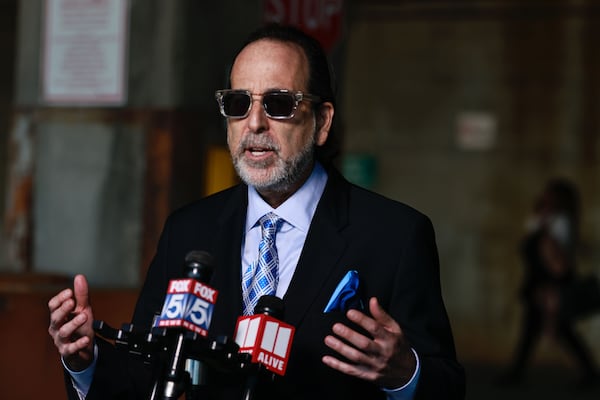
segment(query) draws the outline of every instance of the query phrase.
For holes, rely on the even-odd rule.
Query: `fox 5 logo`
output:
[[[187,293],[179,293],[175,294],[167,294],[162,312],[161,313],[159,326],[169,325],[166,321],[184,320],[190,323],[195,327],[204,330],[208,330],[212,316],[213,310],[213,304],[192,294]]]

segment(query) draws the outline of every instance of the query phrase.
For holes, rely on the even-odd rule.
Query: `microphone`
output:
[[[239,352],[251,354],[251,362],[260,364],[273,373],[283,376],[286,370],[295,328],[281,321],[284,311],[284,305],[283,300],[275,296],[265,295],[259,299],[252,316],[242,316],[238,318],[235,333],[235,341],[240,347]]]
[[[186,255],[185,262],[186,279],[174,279],[169,282],[167,292],[161,313],[155,322],[155,326],[168,328],[175,327],[180,327],[205,337],[207,336],[218,291],[203,283],[209,280],[212,274],[213,259],[211,255],[204,251],[191,251]]]
[[[163,335],[170,331],[176,332],[173,344],[173,348],[167,368],[164,384],[162,388],[163,400],[177,400],[183,392],[183,373],[184,369],[190,376],[192,389],[200,385],[204,374],[201,362],[193,359],[185,360],[185,345],[186,331],[205,337],[207,336],[218,292],[204,283],[210,280],[213,268],[213,257],[205,251],[191,251],[185,256],[184,269],[186,278],[169,280],[167,292],[161,313],[154,323],[154,329],[164,328]],[[152,399],[161,391],[158,386],[162,383],[157,382],[152,391]]]

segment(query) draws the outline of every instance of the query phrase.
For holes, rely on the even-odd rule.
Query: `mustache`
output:
[[[265,135],[248,135],[240,142],[239,146],[239,150],[243,151],[244,149],[251,148],[260,148],[272,150],[278,152],[279,150],[279,145],[275,142],[269,137]]]

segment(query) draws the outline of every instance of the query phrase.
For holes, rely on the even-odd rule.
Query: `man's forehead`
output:
[[[295,89],[304,89],[308,80],[308,63],[302,47],[292,43],[268,39],[262,39],[248,45],[239,53],[234,62],[230,77],[232,86],[240,88],[249,83],[258,84],[259,81],[268,86],[284,88],[290,85]]]

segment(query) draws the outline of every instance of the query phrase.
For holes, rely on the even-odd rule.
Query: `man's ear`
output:
[[[322,146],[327,140],[332,123],[334,114],[334,109],[333,104],[329,102],[326,102],[321,104],[316,112],[316,123],[315,141],[317,146]]]

